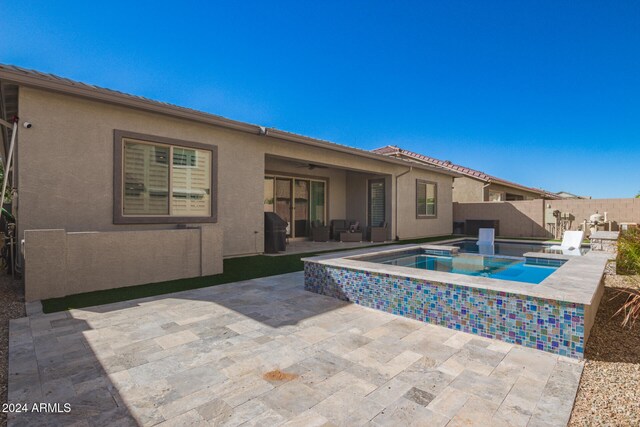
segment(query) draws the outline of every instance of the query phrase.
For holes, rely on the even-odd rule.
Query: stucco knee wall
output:
[[[222,243],[223,237],[222,228],[218,225],[204,225],[192,228],[165,230],[126,231],[106,232],[67,232],[63,229],[47,230],[26,230],[24,246],[25,270],[25,295],[27,301],[59,297],[80,293],[194,277],[218,274],[223,272]]]

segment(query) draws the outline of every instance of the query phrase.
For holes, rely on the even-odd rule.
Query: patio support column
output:
[[[403,176],[412,172],[413,168],[412,165],[409,169],[400,174],[395,176],[395,185],[393,190],[395,193],[395,205],[393,223],[394,230],[394,234],[393,238],[396,240],[399,240],[398,231],[398,179]]]

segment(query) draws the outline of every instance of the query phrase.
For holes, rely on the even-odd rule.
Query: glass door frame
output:
[[[266,171],[264,175],[263,179],[273,179],[274,188],[273,189],[274,198],[276,193],[276,182],[278,178],[283,179],[291,180],[291,201],[290,216],[291,220],[290,227],[291,232],[290,236],[292,239],[299,238],[305,238],[308,236],[296,236],[295,229],[295,184],[296,180],[309,182],[309,189],[311,189],[311,182],[320,182],[324,184],[324,211],[323,215],[325,225],[328,221],[327,215],[328,213],[328,204],[329,178],[319,177],[314,177]],[[309,199],[311,196],[311,191],[309,190]],[[312,219],[308,218],[309,222]],[[309,217],[310,215],[310,208],[309,210]],[[275,205],[274,207],[274,213],[275,211]]]
[[[371,188],[372,184],[377,183],[381,183],[384,197],[383,200],[384,211],[383,214],[385,222],[388,221],[387,216],[387,184],[385,178],[373,178],[367,180],[367,217],[368,226],[378,226],[372,224],[372,215],[371,208],[372,204],[371,195]]]

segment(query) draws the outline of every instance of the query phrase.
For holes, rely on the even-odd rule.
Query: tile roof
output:
[[[543,189],[525,186],[487,174],[478,170],[455,164],[449,161],[442,160],[427,156],[407,150],[402,149],[397,146],[389,145],[383,147],[371,150],[376,153],[399,158],[405,158],[450,170],[469,177],[480,180],[487,183],[490,182],[526,191],[540,194],[549,199],[558,199],[559,197],[555,193],[549,192]]]
[[[389,163],[404,164],[408,163],[405,159],[393,158],[370,151],[307,136],[230,119],[217,115],[147,98],[76,81],[55,75],[12,65],[0,64],[0,79],[18,85],[23,85],[87,98],[98,101],[116,104],[200,122],[224,127],[250,133],[272,137],[365,157]],[[459,176],[455,172],[424,163],[422,168],[452,176]]]

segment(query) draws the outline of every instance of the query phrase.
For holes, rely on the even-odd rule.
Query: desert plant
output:
[[[626,294],[627,298],[624,304],[618,310],[614,315],[624,315],[622,326],[628,326],[632,327],[635,323],[640,317],[640,289],[634,289],[630,288],[621,290],[618,295]]]
[[[618,252],[616,260],[616,270],[617,274],[629,275],[640,274],[640,230],[637,228],[631,228],[624,232],[621,232],[618,241]]]
[[[616,260],[616,270],[617,274],[630,275],[637,275],[640,274],[640,229],[636,228],[631,228],[626,231],[620,233],[618,244],[618,252]],[[633,326],[640,317],[640,286],[633,288],[621,289],[618,295],[627,295],[626,301],[614,315],[624,315],[622,326]],[[636,285],[640,285],[640,281],[638,276],[632,277]]]

